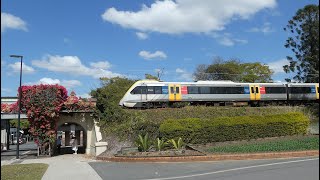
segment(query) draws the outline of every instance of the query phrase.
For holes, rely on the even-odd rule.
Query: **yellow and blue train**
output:
[[[193,104],[217,105],[221,106],[230,104],[235,105],[246,105],[257,106],[270,103],[283,104],[302,104],[319,102],[319,83],[237,83],[230,81],[208,81],[186,82],[164,82],[153,80],[140,80],[133,84],[126,93],[119,103],[120,106],[131,108],[167,107],[177,102],[186,102]]]

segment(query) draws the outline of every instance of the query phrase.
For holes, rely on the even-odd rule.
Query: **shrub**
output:
[[[310,122],[309,122],[308,118],[301,113],[295,112],[274,115],[258,116],[249,116],[227,117],[214,118],[201,120],[197,118],[187,119],[172,119],[164,121],[160,126],[160,134],[162,138],[169,139],[180,137],[184,139],[186,143],[200,144],[214,142],[232,141],[239,140],[244,140],[268,137],[272,137],[289,135],[306,134]]]
[[[176,150],[182,149],[182,148],[184,144],[181,137],[180,137],[177,142],[173,139],[170,139],[169,141],[173,146]]]
[[[159,151],[163,150],[168,143],[165,141],[159,138],[158,137],[155,143],[156,145],[156,150]]]
[[[146,135],[144,137],[140,135],[139,135],[137,140],[136,143],[138,147],[138,150],[141,151],[146,152],[150,150],[151,148],[151,144],[150,140],[148,136],[148,134],[144,134]]]

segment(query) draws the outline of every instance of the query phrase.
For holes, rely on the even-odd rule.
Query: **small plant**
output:
[[[164,148],[168,143],[166,141],[162,140],[159,138],[157,138],[156,145],[156,149],[159,151],[163,150]]]
[[[182,148],[184,144],[181,137],[180,137],[177,142],[173,139],[170,139],[169,141],[173,146],[174,148],[178,150],[181,149],[182,149]]]
[[[146,152],[150,150],[151,148],[151,143],[148,136],[148,132],[144,137],[140,135],[139,135],[137,140],[136,143],[138,147],[138,150],[141,151]]]

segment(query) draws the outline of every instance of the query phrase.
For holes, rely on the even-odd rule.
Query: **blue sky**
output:
[[[137,79],[142,79],[146,73],[156,75],[159,69],[163,70],[161,79],[165,81],[192,81],[192,75],[199,64],[210,64],[215,56],[226,58],[237,58],[244,62],[259,62],[269,65],[275,72],[273,76],[274,81],[282,81],[291,75],[283,73],[282,66],[288,62],[284,58],[292,52],[284,47],[288,34],[282,30],[298,9],[308,4],[318,4],[317,0],[197,0],[169,0],[163,1],[141,0],[130,1],[126,0],[115,0],[101,1],[97,0],[85,1],[69,0],[44,1],[38,0],[30,1],[2,0],[1,6],[1,96],[16,96],[19,83],[19,59],[9,58],[11,54],[24,55],[23,84],[58,83],[67,87],[68,91],[75,91],[78,96],[87,97],[90,91],[100,86],[99,77],[103,76],[107,77],[122,76]]]

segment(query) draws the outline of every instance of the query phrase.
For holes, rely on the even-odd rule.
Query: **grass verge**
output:
[[[1,180],[41,180],[49,165],[47,164],[39,163],[35,163],[33,164],[21,164],[7,165],[1,166]]]
[[[257,141],[249,142],[238,144],[228,144],[210,147],[205,149],[206,152],[215,154],[216,153],[245,153],[268,152],[275,152],[292,151],[315,150],[319,150],[319,136],[304,136],[300,137],[296,137],[282,138],[265,141]]]

